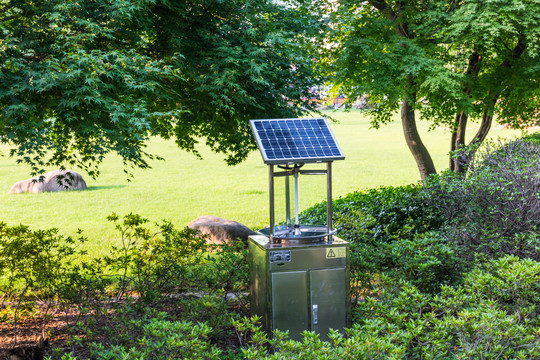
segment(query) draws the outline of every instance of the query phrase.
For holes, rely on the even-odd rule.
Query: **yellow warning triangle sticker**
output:
[[[347,249],[344,247],[335,247],[331,248],[326,248],[326,259],[331,259],[346,258],[347,256]]]

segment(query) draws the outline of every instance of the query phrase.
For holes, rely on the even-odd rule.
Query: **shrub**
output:
[[[157,317],[131,321],[125,331],[141,332],[140,336],[131,336],[130,341],[120,345],[106,346],[100,343],[94,343],[91,347],[91,357],[102,359],[178,359],[217,359],[221,351],[207,342],[207,337],[212,329],[203,323],[196,324],[184,321],[166,321],[166,314],[160,313]]]
[[[443,220],[436,209],[425,204],[423,198],[419,196],[420,186],[408,185],[399,187],[383,187],[350,193],[345,196],[333,201],[333,221],[339,236],[346,240],[366,243],[389,242],[395,239],[412,238],[416,234],[436,229],[442,224]],[[311,207],[300,214],[301,223],[326,224],[326,202],[322,202]]]
[[[233,322],[241,316],[241,312],[236,312],[234,308],[231,308],[231,302],[226,300],[222,297],[210,295],[205,295],[201,297],[188,297],[180,300],[178,307],[182,310],[179,316],[184,320],[194,322],[203,322],[209,326],[212,330],[207,337],[215,343],[224,343],[233,335],[234,329]],[[247,311],[244,311],[244,316]]]
[[[394,266],[381,269],[383,273],[388,275],[396,279],[402,279],[407,281],[417,287],[420,291],[428,293],[437,293],[442,285],[456,286],[461,283],[463,273],[467,270],[468,265],[460,256],[455,244],[446,240],[439,232],[431,232],[424,234],[418,235],[410,240],[408,239],[393,242],[385,247],[382,253],[392,259],[385,262],[387,264],[394,264]]]
[[[516,315],[520,323],[527,322],[531,322],[540,327],[540,263],[529,259],[520,259],[515,256],[505,256],[505,257],[483,264],[468,275],[466,281],[466,286],[469,292],[477,294],[484,301],[494,301],[507,313]]]
[[[183,317],[194,321],[207,319],[213,328],[209,336],[215,341],[222,341],[232,334],[232,321],[236,316],[234,310],[245,311],[246,300],[242,295],[247,286],[247,272],[246,251],[231,245],[213,246],[210,253],[205,236],[194,230],[187,228],[178,231],[168,222],[161,223],[157,232],[153,233],[146,226],[147,220],[136,214],[128,214],[121,219],[113,214],[108,219],[114,222],[121,235],[121,244],[113,249],[108,256],[87,261],[84,257],[85,252],[79,249],[86,239],[81,236],[77,238],[60,236],[56,229],[34,231],[25,226],[10,227],[0,222],[0,321],[13,322],[13,338],[16,344],[18,325],[22,316],[40,318],[43,339],[47,339],[47,326],[52,310],[61,309],[67,312],[78,306],[77,316],[67,324],[74,345],[86,347],[90,338],[98,339],[108,328],[102,326],[103,322],[112,324],[129,308],[138,317],[148,313],[147,303],[156,307],[179,306]],[[107,335],[122,344],[122,331]],[[84,334],[85,342],[78,341],[79,334]],[[111,296],[120,301],[110,302]]]
[[[235,299],[243,299],[243,293],[248,289],[249,272],[248,251],[240,240],[239,241],[234,244],[224,243],[216,246],[216,252],[207,255],[205,266],[200,272],[200,278],[204,280],[208,286],[208,289],[211,293],[222,296],[226,301],[231,293]]]
[[[443,286],[441,291],[437,296],[425,294],[406,282],[383,276],[380,291],[375,295],[369,296],[354,309],[354,318],[360,329],[364,330],[374,321],[382,323],[380,336],[384,338],[402,332],[408,335],[397,340],[407,349],[405,358],[410,359],[462,358],[507,359],[522,358],[531,359],[540,357],[539,309],[540,263],[527,259],[520,259],[514,256],[507,256],[497,260],[490,261],[468,273],[460,287]]]
[[[208,249],[206,238],[194,230],[187,228],[180,230],[175,229],[170,223],[165,222],[159,226],[159,232],[152,234],[150,230],[142,225],[149,221],[138,215],[131,213],[123,217],[121,222],[117,215],[113,214],[108,217],[108,221],[114,221],[116,229],[121,233],[122,247],[113,246],[111,254],[103,259],[110,270],[118,278],[116,294],[118,300],[127,293],[135,292],[140,295],[142,301],[148,303],[153,301],[161,296],[170,294],[174,292],[188,291],[201,288],[201,281],[198,270]]]
[[[475,254],[482,254],[488,257],[497,257],[507,253],[540,260],[540,242],[537,234],[540,226],[540,142],[527,139],[519,139],[509,142],[501,142],[490,144],[485,148],[477,152],[474,158],[468,165],[468,170],[465,177],[450,173],[431,177],[426,183],[423,192],[426,203],[440,211],[448,221],[446,230],[448,239],[457,243],[463,248],[462,253],[472,260]]]
[[[257,318],[245,318],[234,323],[240,339],[244,339],[242,351],[244,358],[249,360],[268,359],[333,359],[337,360],[346,359],[401,359],[405,349],[399,342],[404,333],[399,332],[387,337],[381,336],[381,332],[389,326],[376,321],[372,322],[363,329],[357,326],[347,330],[347,337],[336,331],[330,330],[329,336],[330,342],[319,340],[319,335],[306,330],[301,341],[288,340],[288,333],[277,330],[273,332],[273,339],[269,339],[267,335],[261,331]]]
[[[153,233],[144,225],[149,221],[136,214],[128,214],[121,219],[113,213],[108,219],[115,222],[116,229],[121,233],[121,246],[112,248],[111,254],[103,259],[117,279],[116,299],[119,299],[127,294],[134,293],[138,294],[143,302],[150,303],[165,295],[183,292],[206,291],[227,299],[228,294],[233,293],[237,296],[247,288],[248,271],[247,252],[240,242],[234,245],[227,244],[207,245],[207,236],[187,227],[181,230],[176,230],[172,224],[165,222],[159,225],[159,231]]]
[[[67,312],[74,307],[81,308],[90,304],[97,299],[104,293],[107,283],[102,277],[97,275],[100,271],[95,263],[84,261],[85,251],[78,248],[87,240],[83,237],[65,237],[59,234],[57,229],[41,230],[33,231],[29,227],[21,225],[12,227],[8,226],[4,223],[0,223],[0,276],[2,280],[0,284],[2,319],[13,323],[13,335],[16,343],[19,318],[25,314],[31,317],[37,317],[41,319],[41,335],[43,339],[47,338],[47,325],[49,318],[49,312],[54,308],[58,308]]]
[[[458,265],[459,261],[447,258],[451,254],[449,248],[436,250],[436,246],[443,247],[442,241],[436,244],[432,241],[427,250],[413,256],[412,247],[426,247],[420,243],[428,241],[421,237],[415,241],[416,236],[438,229],[443,221],[437,210],[425,204],[421,196],[419,186],[410,185],[399,187],[383,187],[360,192],[354,192],[333,201],[333,221],[339,236],[350,242],[350,271],[352,288],[351,295],[353,303],[357,302],[364,292],[370,290],[374,281],[381,272],[390,271],[409,280],[417,279],[416,284],[425,281],[423,289],[438,289],[440,285],[453,280],[462,269],[458,266],[454,269],[452,265]],[[326,203],[320,203],[302,212],[300,220],[304,223],[322,224],[326,222]],[[427,275],[438,266],[442,269],[436,273],[444,276],[440,279]],[[408,267],[408,271],[393,271],[402,266]],[[437,251],[447,256],[436,260]],[[404,247],[410,247],[407,252]],[[413,265],[413,261],[419,262]]]
[[[478,358],[493,359],[500,358],[513,359],[518,358],[531,359],[540,357],[540,335],[538,331],[540,324],[540,264],[530,259],[520,259],[514,256],[506,256],[499,259],[490,261],[466,275],[463,288],[446,288],[442,295],[433,299],[431,312],[439,315],[434,319],[431,332],[427,332],[425,337],[431,344],[430,352],[433,356],[444,351],[459,358]],[[448,344],[436,341],[438,339],[447,339]]]

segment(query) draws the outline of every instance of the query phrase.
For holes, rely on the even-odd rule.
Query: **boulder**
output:
[[[224,244],[222,243],[234,244],[239,238],[245,245],[247,242],[248,236],[256,234],[255,232],[244,225],[235,221],[225,219],[213,216],[200,216],[188,224],[188,227],[198,230],[202,233],[209,235],[209,243],[216,244]]]
[[[88,187],[80,174],[71,170],[56,170],[49,172],[42,175],[42,181],[40,181],[41,175],[30,179],[22,180],[14,184],[9,191],[9,194],[16,194],[28,192],[32,193],[51,192],[71,190],[84,190]]]

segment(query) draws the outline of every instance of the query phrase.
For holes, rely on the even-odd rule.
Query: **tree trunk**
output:
[[[484,111],[481,122],[480,127],[475,136],[471,141],[471,145],[474,144],[480,143],[484,141],[490,129],[492,124],[494,107],[497,99],[493,100],[491,105],[487,108]]]
[[[454,149],[454,145],[456,141],[457,135],[457,120],[456,122],[452,128],[451,139],[451,144],[450,151],[452,152]],[[450,154],[449,161],[449,168],[451,171],[455,171],[455,163],[453,160],[452,156]]]
[[[436,170],[431,157],[427,149],[420,138],[416,124],[414,106],[416,102],[416,93],[412,92],[411,94],[405,94],[401,108],[401,117],[404,134],[406,142],[415,160],[420,173],[421,179],[424,180],[431,174],[436,174]],[[369,0],[368,2],[388,19],[394,23],[393,28],[398,36],[408,39],[413,39],[415,35],[414,32],[410,32],[408,22],[402,19],[400,13],[406,13],[405,9],[408,2],[402,1],[397,1],[397,12],[394,11],[385,0]],[[409,84],[409,89],[415,89],[414,77],[410,74],[407,80]],[[400,45],[405,47],[406,43]]]
[[[466,112],[462,112],[456,115],[456,119],[452,135],[451,146],[451,151],[459,150],[465,143],[465,137],[467,121],[468,121],[468,116]],[[450,157],[450,170],[461,173],[465,170],[462,163],[457,159]]]
[[[487,97],[484,102],[485,106],[480,127],[473,139],[471,141],[469,145],[478,145],[484,141],[492,125],[494,110],[502,90],[502,80],[499,80],[495,88],[490,89]],[[503,60],[499,67],[500,68],[510,68],[513,66],[512,62],[520,57],[524,52],[526,48],[526,44],[524,42],[524,38],[522,35],[513,49],[507,58]],[[474,156],[475,151],[473,147],[467,155],[468,159]],[[478,66],[477,62],[474,66]],[[463,172],[466,169],[462,169]]]
[[[451,152],[459,149],[465,145],[465,135],[468,118],[468,114],[466,111],[462,111],[456,115],[455,125],[453,129],[451,144]],[[463,93],[470,97],[471,91],[471,84],[475,78],[476,79],[479,73],[481,61],[482,58],[475,47],[472,52],[468,60],[468,65],[465,73],[467,78],[471,78],[471,83],[468,83],[463,90]],[[465,169],[463,162],[450,156],[450,170],[460,173],[464,173]]]
[[[423,143],[418,132],[415,119],[415,112],[413,106],[415,102],[414,95],[412,99],[405,98],[402,103],[401,110],[401,117],[404,134],[406,142],[415,160],[420,173],[421,179],[424,180],[431,174],[435,174],[436,172],[432,159],[427,149]]]

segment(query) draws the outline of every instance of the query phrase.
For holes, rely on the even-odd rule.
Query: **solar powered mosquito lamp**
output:
[[[332,226],[332,161],[345,158],[325,118],[309,118],[305,119],[271,119],[250,121],[259,148],[269,171],[270,224],[257,235],[250,236],[248,244],[249,248],[251,279],[250,295],[253,312],[262,317],[262,326],[269,332],[277,329],[287,331],[292,339],[300,339],[302,330],[310,330],[319,333],[322,339],[326,339],[330,328],[340,330],[346,326],[348,305],[348,243],[334,235],[335,231]],[[327,225],[304,225],[299,223],[299,175],[326,175],[327,185]],[[274,181],[276,177],[285,177],[285,224],[276,226],[274,210]],[[291,220],[290,177],[294,179],[294,224]],[[326,162],[326,169],[305,169],[303,165]]]

